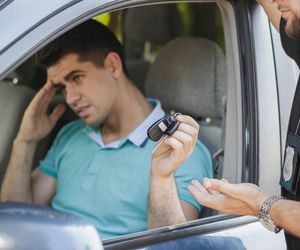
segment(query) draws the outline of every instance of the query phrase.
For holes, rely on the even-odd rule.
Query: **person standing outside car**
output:
[[[298,183],[300,163],[298,159],[300,152],[300,133],[299,129],[300,121],[300,77],[298,81],[291,111],[286,142],[284,162],[282,168],[280,182],[283,197],[275,195],[270,196],[265,193],[256,185],[247,183],[237,184],[230,184],[226,180],[206,179],[202,185],[197,181],[193,181],[189,188],[189,190],[198,202],[205,206],[211,207],[224,213],[258,216],[263,225],[277,233],[281,228],[285,229],[285,235],[288,249],[300,249],[300,181]],[[257,2],[262,5],[271,22],[280,33],[283,47],[286,53],[300,66],[300,0],[258,0]]]
[[[32,100],[25,112],[18,134],[14,141],[12,153],[1,190],[1,200],[16,201],[47,205],[51,204],[53,208],[80,216],[94,224],[102,239],[133,233],[153,228],[175,224],[198,218],[202,207],[189,194],[187,187],[193,178],[201,179],[212,174],[211,160],[208,151],[197,139],[199,127],[195,120],[185,115],[175,116],[180,123],[177,130],[170,136],[152,153],[155,143],[147,139],[147,128],[165,115],[158,100],[146,99],[127,76],[123,55],[123,47],[112,32],[103,25],[94,20],[89,20],[64,34],[48,45],[39,53],[41,61],[47,70],[48,81]],[[50,115],[47,113],[50,102],[58,89],[62,91],[67,103],[80,119],[73,121],[62,128],[50,149],[38,168],[32,172],[32,162],[37,143],[51,131],[66,108],[61,105],[57,106]]]

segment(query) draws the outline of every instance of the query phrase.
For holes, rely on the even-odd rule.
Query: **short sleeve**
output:
[[[48,152],[47,153],[45,158],[41,161],[39,167],[38,165],[38,170],[44,173],[45,174],[55,178],[57,178],[57,173],[55,165],[55,143],[56,145],[55,141],[52,146]]]
[[[65,143],[72,133],[78,129],[78,126],[75,125],[79,123],[75,121],[66,125],[60,130],[55,139],[50,149],[47,153],[45,158],[41,161],[37,169],[45,174],[55,178],[57,178],[58,166],[56,159],[57,159],[65,144]]]
[[[190,203],[195,206],[200,213],[202,206],[196,201],[194,199],[188,190],[188,186],[189,186],[192,180],[197,180],[201,183],[204,177],[212,178],[213,176],[212,161],[210,153],[207,149],[199,140],[196,144],[194,152],[191,155],[179,168],[175,173],[177,189],[179,196],[180,200],[183,200]]]

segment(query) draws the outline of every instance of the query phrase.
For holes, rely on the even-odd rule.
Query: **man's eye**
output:
[[[73,81],[76,83],[79,83],[81,81],[82,77],[82,75],[76,75],[73,77]]]

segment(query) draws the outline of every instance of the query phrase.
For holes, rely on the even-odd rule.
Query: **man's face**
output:
[[[105,120],[112,109],[115,102],[117,93],[116,84],[109,68],[104,65],[104,67],[96,66],[93,62],[89,61],[79,62],[77,54],[72,53],[65,56],[54,65],[49,67],[47,71],[48,75],[48,80],[50,80],[56,88],[62,89],[67,103],[85,123],[91,126],[98,126]]]
[[[270,0],[277,3],[278,7],[278,8],[282,13],[282,18],[286,20],[286,26],[285,30],[288,36],[295,38],[300,39],[300,0]]]

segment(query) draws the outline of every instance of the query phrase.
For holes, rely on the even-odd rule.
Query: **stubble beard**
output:
[[[295,16],[294,17],[292,21],[291,19],[291,23],[286,25],[285,30],[286,34],[290,37],[296,39],[300,39],[300,18]]]

